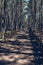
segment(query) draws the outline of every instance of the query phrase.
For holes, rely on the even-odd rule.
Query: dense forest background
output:
[[[41,31],[43,30],[43,0],[38,1],[40,0],[0,0],[0,31],[2,31],[2,32],[10,30],[11,31],[12,30],[16,30],[14,31],[18,30],[18,31],[22,29],[27,28],[27,29],[31,27],[33,29]]]

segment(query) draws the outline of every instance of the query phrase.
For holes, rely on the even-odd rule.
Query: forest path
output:
[[[0,65],[43,65],[43,52],[42,48],[43,50],[43,45],[37,37],[37,36],[34,35],[31,29],[29,32],[25,31],[17,32],[17,33],[13,38],[13,42],[12,40],[10,41],[3,41],[1,42],[0,40]],[[41,48],[41,46],[42,46],[42,47]]]

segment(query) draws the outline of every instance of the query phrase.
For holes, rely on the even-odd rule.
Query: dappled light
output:
[[[20,35],[16,34],[16,39],[14,41],[12,40],[5,41],[5,42],[3,41],[3,42],[0,42],[0,62],[4,62],[2,64],[5,64],[5,65],[12,65],[12,64],[14,65],[15,64],[15,65],[30,65],[30,64],[33,64],[33,65],[41,63],[42,64],[43,63],[42,60],[43,58],[42,57],[43,55],[42,54],[43,53],[42,50],[43,48],[41,48],[41,46],[40,46],[42,44],[38,38],[36,39],[37,36],[35,36],[35,33],[34,36],[33,36],[34,38],[31,38],[31,35],[33,35],[31,32],[32,30],[29,31],[29,34],[27,32],[25,34],[27,33],[28,34],[23,36],[24,33],[21,34]],[[22,40],[22,37],[24,37]],[[19,38],[20,36],[21,38]],[[27,35],[29,35],[27,36]],[[22,37],[21,37],[22,36]],[[24,36],[25,36],[25,37]],[[25,38],[26,37],[26,38]],[[19,39],[18,38],[19,38]]]
[[[43,0],[0,0],[0,65],[43,65]]]

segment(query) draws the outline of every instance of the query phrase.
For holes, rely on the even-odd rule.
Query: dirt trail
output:
[[[13,38],[14,40],[13,41],[11,40],[6,42],[4,41],[5,42],[0,42],[0,65],[43,65],[43,57],[42,59],[43,55],[42,50],[39,44],[41,43],[38,41],[36,43],[36,38],[32,38],[35,36],[31,36],[31,35],[30,31],[28,34],[25,30],[25,32],[23,31],[20,32],[18,32]],[[33,35],[33,34],[32,33],[32,35]]]

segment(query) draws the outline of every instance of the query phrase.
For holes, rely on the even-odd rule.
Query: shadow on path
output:
[[[43,45],[38,37],[34,34],[32,30],[30,28],[29,32],[30,40],[33,47],[33,50],[34,54],[33,52],[34,58],[34,60],[30,62],[35,64],[32,65],[43,65]],[[30,63],[30,65],[31,65],[31,64]]]

